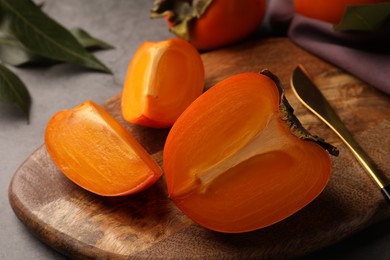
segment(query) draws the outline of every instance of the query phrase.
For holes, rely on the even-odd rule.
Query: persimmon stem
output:
[[[273,80],[278,88],[280,96],[280,103],[279,110],[282,118],[289,126],[293,134],[302,139],[309,140],[314,142],[318,144],[326,150],[333,156],[338,156],[339,152],[337,148],[332,145],[328,143],[323,139],[310,133],[303,127],[301,123],[295,115],[294,110],[288,101],[284,93],[284,90],[280,81],[278,77],[268,70],[264,69],[259,73],[267,76]]]

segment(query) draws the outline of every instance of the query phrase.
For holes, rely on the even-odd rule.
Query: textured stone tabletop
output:
[[[74,66],[62,64],[46,68],[12,68],[26,84],[32,97],[32,107],[29,124],[27,124],[21,112],[6,104],[0,103],[0,215],[0,259],[58,259],[65,258],[35,238],[15,216],[8,202],[8,189],[9,183],[15,171],[30,154],[43,143],[44,130],[49,119],[56,112],[63,109],[69,109],[88,99],[100,103],[121,91],[128,64],[138,46],[145,41],[157,41],[172,37],[168,32],[163,20],[149,20],[149,11],[152,6],[153,0],[92,0],[88,1],[74,0],[61,1],[57,0],[48,0],[44,2],[43,10],[67,28],[81,27],[93,35],[115,46],[115,49],[96,52],[96,56],[101,60],[113,71],[113,75],[84,70]],[[387,220],[332,247],[308,256],[309,259],[390,259],[390,221]]]

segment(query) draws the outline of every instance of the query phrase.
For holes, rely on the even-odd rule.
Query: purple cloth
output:
[[[271,0],[268,7],[270,27],[274,30],[287,34],[295,43],[308,51],[341,68],[380,90],[390,95],[390,22],[378,31],[372,32],[334,32],[332,29],[332,24],[318,20],[305,17],[294,13],[293,0]]]

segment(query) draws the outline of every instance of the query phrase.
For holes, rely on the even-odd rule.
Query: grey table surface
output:
[[[96,52],[96,56],[104,62],[113,71],[113,75],[87,71],[75,66],[62,64],[44,68],[12,68],[27,85],[33,99],[30,121],[28,125],[21,112],[8,104],[0,103],[0,231],[0,259],[64,259],[66,258],[34,237],[25,226],[21,223],[13,212],[8,200],[8,189],[11,178],[17,169],[30,154],[43,143],[43,137],[46,125],[51,116],[57,111],[71,108],[86,100],[93,100],[98,103],[102,102],[121,91],[128,64],[140,43],[147,41],[158,41],[172,37],[163,20],[149,20],[149,11],[154,0],[91,0],[87,1],[75,0],[62,1],[58,0],[37,1],[38,4],[44,2],[43,10],[48,14],[67,28],[82,27],[92,34],[114,45],[116,49]],[[308,259],[390,259],[390,219],[351,237],[340,243],[304,257]]]

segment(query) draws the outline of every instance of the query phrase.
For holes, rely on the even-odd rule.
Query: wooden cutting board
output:
[[[291,258],[303,255],[338,242],[354,233],[390,216],[390,207],[376,186],[337,137],[322,123],[300,104],[290,90],[289,81],[291,73],[297,64],[303,64],[359,142],[384,173],[389,177],[390,169],[390,98],[345,72],[302,50],[285,37],[252,41],[241,45],[207,53],[202,55],[205,66],[207,88],[224,78],[237,73],[268,68],[279,76],[286,89],[286,95],[303,124],[314,134],[319,135],[340,148],[340,157],[332,158],[333,172],[330,181],[322,194],[305,208],[282,222],[261,230],[242,234],[223,234],[207,230],[194,223],[181,213],[168,198],[163,177],[156,185],[141,193],[129,196],[112,198],[100,197],[83,190],[71,182],[56,169],[43,146],[37,149],[16,172],[9,186],[9,198],[12,208],[23,223],[41,240],[71,258],[128,258],[132,257],[169,258],[249,258]],[[160,164],[165,137],[169,130],[151,129],[125,123],[120,114],[120,94],[106,101],[103,106],[126,127],[138,139]]]

